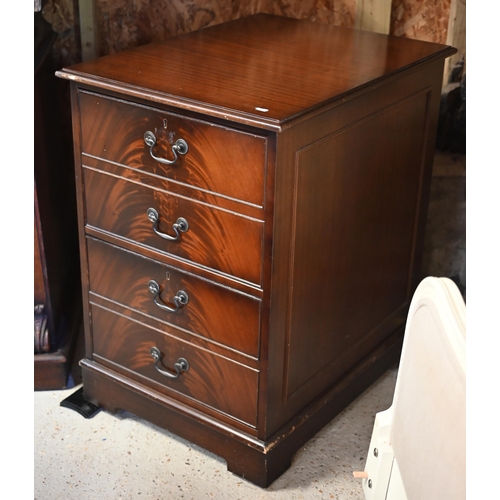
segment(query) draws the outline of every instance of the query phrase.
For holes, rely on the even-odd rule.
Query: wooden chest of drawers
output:
[[[409,300],[418,280],[444,58],[454,53],[454,48],[260,14],[66,68],[57,74],[71,81],[87,356],[81,361],[86,399],[112,412],[124,408],[224,457],[231,471],[265,487],[289,467],[294,452],[367,387],[398,357]]]

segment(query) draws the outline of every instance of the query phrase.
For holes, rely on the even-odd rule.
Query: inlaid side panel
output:
[[[174,397],[176,393],[206,405],[249,425],[255,428],[257,423],[257,405],[258,371],[191,345],[138,322],[96,306],[92,306],[92,324],[94,340],[94,351],[101,361],[111,367],[115,364],[122,368],[124,374],[143,383],[153,382],[155,388],[161,390]],[[190,368],[174,379],[161,374],[155,367],[155,362],[150,352],[151,347],[158,347],[162,360],[158,364],[158,368],[171,374],[177,374],[174,366],[180,358],[186,359]]]
[[[421,92],[296,153],[292,254],[292,272],[288,311],[287,393],[288,398],[324,370],[329,369],[329,380],[342,375],[343,371],[365,356],[394,329],[390,319],[408,300],[422,170],[428,92]]]
[[[197,263],[257,285],[261,284],[261,265],[263,246],[263,222],[244,217],[237,214],[221,210],[136,183],[92,170],[84,167],[85,191],[93,194],[86,197],[86,224],[95,228],[142,245],[148,246],[175,256]],[[173,226],[180,217],[188,222],[188,230],[184,232],[179,231],[179,238],[175,241],[166,240],[154,232],[154,224],[148,217],[149,208],[156,210],[158,217],[157,231],[173,237],[177,235]]]
[[[83,153],[155,174],[185,184],[260,207],[264,206],[264,185],[267,141],[265,137],[250,134],[148,107],[127,103],[98,95],[80,92],[79,96],[81,112],[82,146]],[[154,133],[157,143],[153,150],[154,156],[173,161],[172,147],[178,139],[184,139],[188,145],[188,153],[180,154],[174,165],[166,165],[151,158],[150,149],[143,139],[147,130]]]
[[[258,358],[259,350],[261,301],[246,295],[151,260],[91,238],[87,238],[90,286],[90,291],[147,315],[153,316],[163,322],[191,333],[225,345],[255,358]],[[188,299],[187,304],[181,306],[175,312],[162,309],[155,301],[172,309],[176,308],[175,296],[180,291],[186,292]],[[157,297],[149,291],[149,280],[153,280],[159,285],[160,293]]]

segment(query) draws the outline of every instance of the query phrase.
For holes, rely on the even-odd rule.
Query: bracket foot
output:
[[[85,418],[89,419],[95,416],[101,409],[101,408],[87,401],[84,396],[83,391],[83,387],[82,387],[62,401],[61,400],[60,406],[71,409],[77,412]]]

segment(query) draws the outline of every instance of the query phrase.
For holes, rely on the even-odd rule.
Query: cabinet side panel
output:
[[[266,440],[310,416],[313,407],[321,407],[327,395],[332,393],[359,368],[364,373],[379,361],[372,354],[404,327],[409,300],[420,279],[420,266],[440,95],[443,61],[436,61],[393,80],[378,84],[278,134],[273,236],[273,265],[269,329]],[[352,401],[367,385],[352,383]]]
[[[360,360],[374,347],[393,331],[392,319],[409,299],[408,295],[422,165],[422,148],[425,132],[427,92],[424,91],[380,111],[341,131],[297,152],[295,167],[295,198],[291,247],[292,269],[288,312],[288,398],[327,369],[330,373],[329,379],[338,377],[349,367]]]

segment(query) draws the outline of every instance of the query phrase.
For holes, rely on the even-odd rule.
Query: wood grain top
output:
[[[351,93],[420,64],[448,57],[457,51],[451,47],[438,44],[331,26],[324,24],[264,14],[257,14],[172,38],[160,43],[152,43],[63,69],[56,74],[60,77],[191,110],[240,122],[279,130],[286,124],[324,105],[346,97]]]

